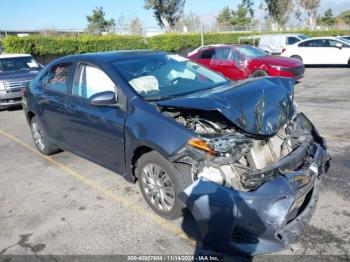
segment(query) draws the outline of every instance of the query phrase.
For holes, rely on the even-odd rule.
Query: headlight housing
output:
[[[5,86],[3,82],[1,80],[0,82],[0,91],[5,91]]]
[[[251,139],[247,138],[242,135],[237,134],[235,135],[230,135],[223,137],[206,139],[198,138],[193,138],[188,141],[188,144],[196,148],[206,152],[210,155],[214,156],[223,155],[230,152],[235,147],[240,148],[240,145],[244,144],[248,144],[252,143]]]
[[[281,71],[282,67],[277,65],[271,65],[270,63],[270,67],[275,69],[279,71]]]
[[[201,139],[195,138],[191,138],[187,143],[193,147],[197,149],[201,150],[208,153],[209,155],[213,155],[213,156],[217,155],[217,153],[214,149],[210,147],[207,141]]]

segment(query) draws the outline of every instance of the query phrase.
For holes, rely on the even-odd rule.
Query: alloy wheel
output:
[[[154,207],[163,212],[169,211],[174,207],[175,203],[175,187],[167,173],[157,164],[153,163],[148,163],[143,167],[141,175],[141,181],[145,194],[149,201]]]
[[[43,132],[42,130],[36,122],[33,122],[32,125],[32,132],[34,140],[34,142],[38,147],[41,151],[45,149],[44,139],[43,136]]]

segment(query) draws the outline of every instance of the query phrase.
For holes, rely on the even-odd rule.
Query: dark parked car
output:
[[[156,213],[166,218],[172,219],[180,216],[183,209],[188,208],[198,223],[203,237],[204,246],[218,252],[253,254],[259,254],[279,250],[295,239],[305,227],[315,209],[319,191],[320,175],[328,169],[329,159],[325,143],[313,125],[303,113],[299,112],[293,100],[293,87],[295,80],[288,78],[269,78],[253,79],[235,84],[220,75],[182,57],[162,52],[132,51],[122,51],[71,56],[59,59],[49,64],[36,78],[24,92],[23,103],[24,112],[32,131],[34,141],[39,151],[47,155],[66,150],[91,160],[120,174],[133,183],[138,180],[141,191],[146,201]]]
[[[31,55],[23,54],[7,54],[5,55],[0,55],[0,109],[2,109],[21,105],[21,97],[22,99],[21,91],[30,81],[34,79],[36,75],[41,68],[41,65],[37,62],[34,59]]]
[[[239,80],[251,77],[274,76],[278,76],[291,77],[297,79],[303,78],[305,68],[302,62],[296,59],[269,55],[264,51],[255,47],[248,45],[215,45],[213,46],[204,46],[195,50],[188,55],[189,58],[233,80]]]

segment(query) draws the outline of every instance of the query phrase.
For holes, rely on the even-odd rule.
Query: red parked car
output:
[[[249,45],[212,45],[210,46],[203,46],[188,54],[188,58],[208,67],[213,70],[221,73],[228,78],[235,80],[239,80],[251,77],[275,76],[293,77],[291,78],[299,79],[303,77],[305,69],[304,64],[300,61],[296,59],[284,57],[267,55],[267,53],[260,49]]]

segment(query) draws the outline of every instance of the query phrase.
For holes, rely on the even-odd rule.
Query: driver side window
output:
[[[89,65],[80,64],[74,79],[74,82],[72,91],[73,95],[79,96],[85,98],[89,98],[94,94],[106,91],[111,91],[116,92],[116,87],[114,83],[103,71],[96,67]]]

